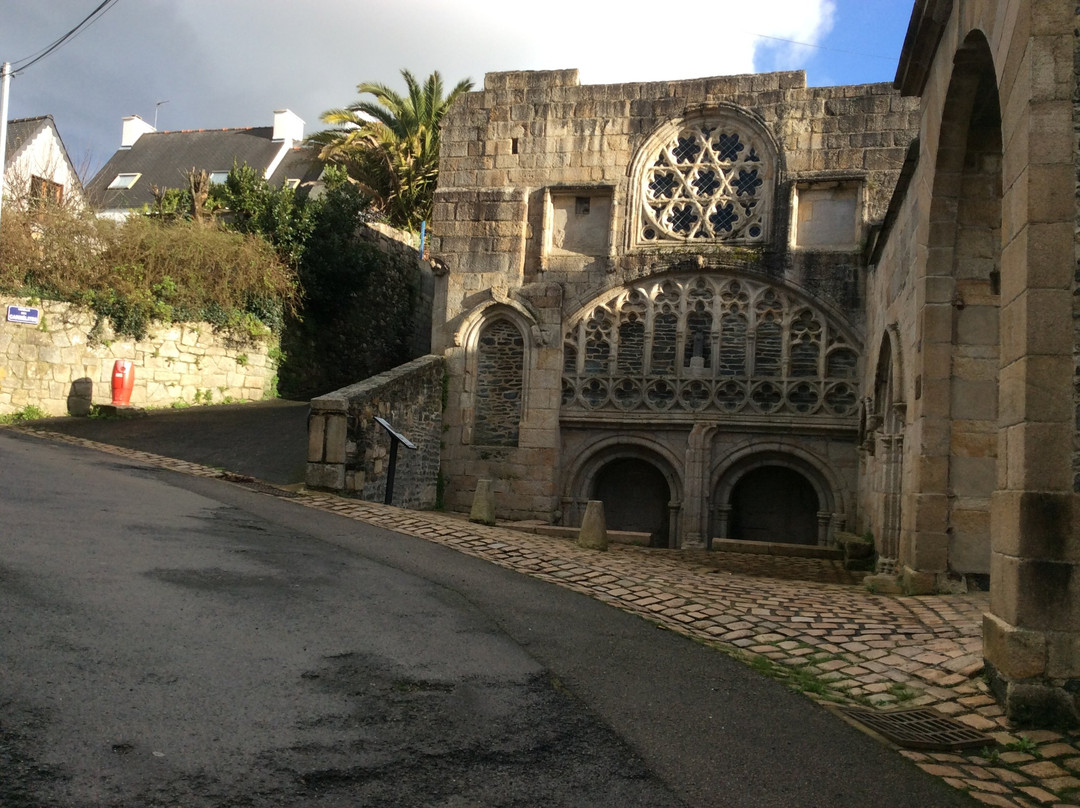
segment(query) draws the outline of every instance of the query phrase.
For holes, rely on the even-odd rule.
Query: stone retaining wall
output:
[[[361,225],[357,231],[360,239],[377,247],[380,251],[393,256],[404,263],[416,262],[416,297],[413,315],[412,337],[409,347],[409,356],[418,357],[428,354],[431,349],[431,315],[435,290],[435,277],[430,265],[420,253],[420,236],[394,228],[386,224],[373,222]]]
[[[312,399],[308,433],[309,438],[307,487],[352,493],[364,500],[384,501],[390,439],[385,429],[374,420],[378,416],[389,422],[395,430],[417,446],[415,451],[399,445],[397,456],[393,504],[413,508],[432,508],[436,506],[442,430],[444,359],[428,355],[354,385]]]
[[[34,302],[22,298],[0,297],[5,316],[10,305],[40,309],[41,319],[38,326],[0,320],[0,415],[35,406],[51,415],[86,414],[91,404],[108,404],[112,401],[111,380],[115,360],[132,360],[135,382],[130,404],[141,407],[162,407],[184,402],[191,404],[260,400],[273,393],[277,365],[268,355],[277,342],[261,340],[242,344],[217,332],[207,323],[155,324],[146,338],[138,341],[114,336],[108,329],[91,338],[96,316],[69,304],[54,301]]]

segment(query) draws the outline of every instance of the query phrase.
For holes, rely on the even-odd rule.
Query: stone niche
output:
[[[832,251],[854,251],[859,249],[861,240],[861,209],[862,183],[856,179],[823,182],[797,183],[794,189],[792,207],[793,225],[793,247],[797,249]]]
[[[544,233],[543,252],[545,268],[565,269],[584,268],[595,260],[608,257],[611,249],[612,187],[594,187],[549,188],[544,193]]]

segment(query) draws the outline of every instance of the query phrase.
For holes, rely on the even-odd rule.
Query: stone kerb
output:
[[[118,338],[109,331],[94,336],[95,315],[67,303],[0,296],[5,315],[9,306],[38,309],[41,320],[36,324],[0,320],[0,415],[34,405],[52,416],[70,413],[77,402],[108,404],[112,399],[111,384],[114,361],[121,359],[133,361],[135,382],[130,404],[137,407],[261,400],[271,393],[277,364],[269,357],[276,341],[257,340],[241,345],[204,323],[154,324],[147,337],[141,340]]]
[[[374,418],[381,417],[417,446],[416,451],[398,447],[393,504],[413,508],[432,508],[436,505],[442,431],[442,409],[444,362],[443,357],[428,355],[356,384],[312,399],[308,431],[309,443],[306,483],[309,488],[337,491],[352,494],[364,500],[382,502],[385,491],[390,440],[385,430]]]

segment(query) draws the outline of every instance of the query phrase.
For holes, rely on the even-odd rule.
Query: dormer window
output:
[[[141,173],[119,173],[109,185],[107,190],[119,190],[132,188],[141,176]]]

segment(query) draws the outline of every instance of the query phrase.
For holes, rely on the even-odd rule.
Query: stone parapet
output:
[[[309,443],[306,483],[308,487],[340,491],[370,501],[382,501],[386,488],[391,437],[375,418],[380,416],[418,448],[414,450],[399,446],[395,471],[393,504],[415,508],[434,508],[437,500],[442,423],[444,359],[428,355],[354,385],[312,399],[308,431]]]

